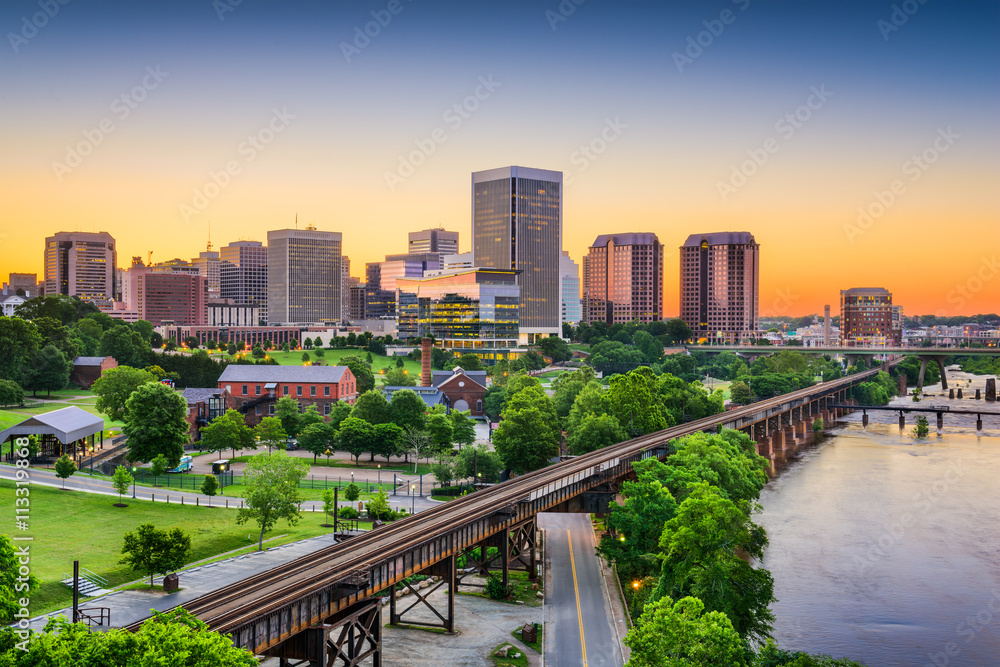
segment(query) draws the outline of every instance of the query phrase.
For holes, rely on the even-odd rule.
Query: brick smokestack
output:
[[[432,339],[424,337],[421,341],[421,386],[426,387],[432,386],[432,373],[431,369],[432,353]]]

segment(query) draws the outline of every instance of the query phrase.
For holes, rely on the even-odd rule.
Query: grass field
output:
[[[103,418],[105,422],[105,437],[109,436],[111,431],[121,432],[124,424],[121,422],[109,420],[103,413],[98,411],[95,406],[97,398],[91,391],[74,387],[52,392],[52,398],[62,399],[27,408],[12,408],[0,410],[0,430],[19,423],[29,416],[41,414],[72,406],[77,407],[93,415]],[[46,398],[42,394],[39,398]]]
[[[412,463],[393,463],[361,461],[357,465],[352,459],[328,459],[324,456],[319,456],[315,463],[310,459],[306,459],[312,467],[327,467],[333,469],[348,469],[348,472],[331,471],[330,476],[350,477],[350,471],[377,471],[381,465],[382,474],[402,473],[411,474],[432,474],[433,465],[428,463],[418,463],[416,473]],[[249,462],[252,457],[248,455],[243,455],[229,460],[234,463],[240,462],[245,463]]]
[[[31,572],[42,580],[42,586],[31,598],[31,612],[36,615],[71,604],[71,590],[60,583],[66,573],[71,573],[74,559],[80,560],[81,566],[107,578],[113,586],[128,583],[144,576],[118,563],[123,536],[143,523],[152,523],[159,529],[181,528],[192,538],[192,562],[244,547],[254,549],[259,530],[255,524],[236,525],[234,511],[217,508],[185,506],[128,499],[128,507],[120,508],[112,506],[117,498],[32,485],[30,497],[29,530],[17,535],[31,535]],[[295,527],[282,520],[271,533],[284,536],[266,544],[274,546],[327,533],[331,529],[320,527],[326,517],[321,513],[303,512],[301,520]],[[0,506],[14,508],[15,487],[12,481],[0,480]],[[0,519],[0,533],[11,535],[15,534],[14,514],[11,510]]]
[[[324,349],[324,355],[321,359],[317,357],[314,350],[301,350],[289,352],[275,351],[273,350],[267,354],[281,365],[302,365],[302,352],[308,352],[311,361],[321,360],[324,364],[336,365],[342,356],[358,356],[365,358],[368,352],[362,349],[347,348],[334,350]],[[372,369],[376,377],[376,383],[379,384],[377,378],[379,371],[386,367],[395,368],[398,359],[403,359],[404,367],[411,375],[420,375],[420,362],[412,360],[407,357],[392,357],[372,354]]]

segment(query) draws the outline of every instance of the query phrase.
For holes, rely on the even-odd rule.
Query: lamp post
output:
[[[379,489],[381,489],[380,474],[381,465],[379,463],[377,467],[378,469],[378,479]]]
[[[331,451],[328,447],[325,452],[326,457],[327,455],[328,463],[328,470],[330,466],[329,460],[330,462]]]
[[[416,484],[411,484],[411,514],[415,514],[415,495],[414,493],[416,488]]]
[[[133,484],[133,493],[132,498],[135,499],[136,497],[135,492],[136,494],[136,483],[135,474],[137,470],[135,466],[132,468]]]

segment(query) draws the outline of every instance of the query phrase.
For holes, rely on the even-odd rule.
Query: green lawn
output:
[[[362,349],[347,348],[334,350],[324,349],[324,355],[321,359],[317,357],[314,350],[301,350],[289,352],[275,351],[273,350],[267,354],[281,365],[302,365],[302,352],[308,352],[311,361],[320,360],[327,365],[336,365],[340,358],[344,356],[360,356],[364,359],[369,352]],[[397,359],[403,359],[404,367],[411,375],[419,376],[420,370],[420,362],[412,360],[407,357],[392,357],[372,354],[372,370],[377,377],[380,371],[386,367],[396,368]]]
[[[59,582],[72,570],[74,558],[80,560],[81,566],[107,578],[114,586],[142,578],[142,573],[137,573],[118,563],[123,535],[143,523],[152,523],[159,529],[179,527],[192,537],[192,562],[244,547],[255,541],[260,531],[252,523],[240,526],[235,523],[235,512],[226,509],[175,505],[128,499],[128,508],[113,507],[113,497],[32,485],[30,497],[29,532],[15,531],[14,512],[5,512],[0,520],[0,534],[31,535],[31,571],[44,582],[31,598],[31,612],[35,615],[63,607],[71,603],[71,590]],[[320,526],[326,517],[321,513],[304,512],[296,527],[281,521],[271,533],[285,536],[266,544],[274,546],[326,533],[331,530]],[[14,508],[15,487],[12,481],[0,480],[0,506]]]
[[[319,456],[314,464],[311,459],[307,459],[311,466],[355,470],[378,471],[379,462],[363,461],[356,465],[353,460],[335,459],[329,459],[329,464],[326,456]],[[433,465],[426,463],[418,463],[416,473],[414,473],[414,464],[396,463],[387,464],[383,462],[380,467],[384,474],[391,474],[395,472],[410,474],[431,474]],[[235,463],[240,462],[245,463],[249,462],[251,455],[243,455],[230,460]],[[340,473],[338,471],[337,475],[345,478],[350,476],[350,472]],[[331,479],[335,473],[331,473]]]

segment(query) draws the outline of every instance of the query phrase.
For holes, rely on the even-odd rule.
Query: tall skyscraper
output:
[[[258,241],[236,241],[220,249],[220,294],[222,298],[233,299],[236,304],[252,305],[259,308],[263,322],[268,322],[267,307],[268,285],[267,247]]]
[[[351,282],[350,273],[350,258],[347,256],[342,256],[341,263],[341,307],[340,311],[342,320],[350,320],[350,307],[351,301],[350,286]]]
[[[116,298],[115,279],[117,259],[115,239],[108,233],[61,232],[46,238],[44,257],[45,272],[44,277],[46,295],[60,294],[79,297],[83,300],[104,301]]]
[[[582,313],[580,293],[580,279],[579,268],[569,255],[568,251],[563,250],[560,259],[561,287],[561,318],[563,322],[568,322],[575,325],[582,321]]]
[[[472,173],[472,204],[473,266],[517,270],[520,289],[520,342],[531,344],[536,338],[561,334],[561,293],[559,263],[562,246],[562,196],[563,174],[559,172],[515,166]]]
[[[321,231],[310,225],[305,230],[287,229],[268,232],[268,313],[269,323],[291,324],[341,320],[342,260],[342,233]]]
[[[752,335],[758,330],[759,308],[759,245],[750,232],[721,232],[690,235],[680,250],[680,303],[681,317],[691,329],[695,339],[701,338],[720,343],[738,343],[741,339]]]
[[[584,317],[587,322],[603,321],[609,324],[624,323],[635,320],[647,323],[663,319],[663,248],[654,233],[627,233],[625,234],[599,235],[588,250],[584,280]]]
[[[892,303],[892,295],[886,288],[853,288],[840,291],[840,337],[842,346],[873,347],[900,344],[902,331],[902,309],[899,310],[898,316],[894,317],[896,307]]]
[[[205,277],[208,285],[208,294],[210,298],[217,298],[221,296],[220,252],[212,250],[212,245],[209,243],[206,251],[201,252],[198,257],[192,259],[191,264],[198,268],[199,274]]]
[[[429,229],[409,233],[408,253],[425,253],[458,254],[459,232],[449,231],[442,229]]]

